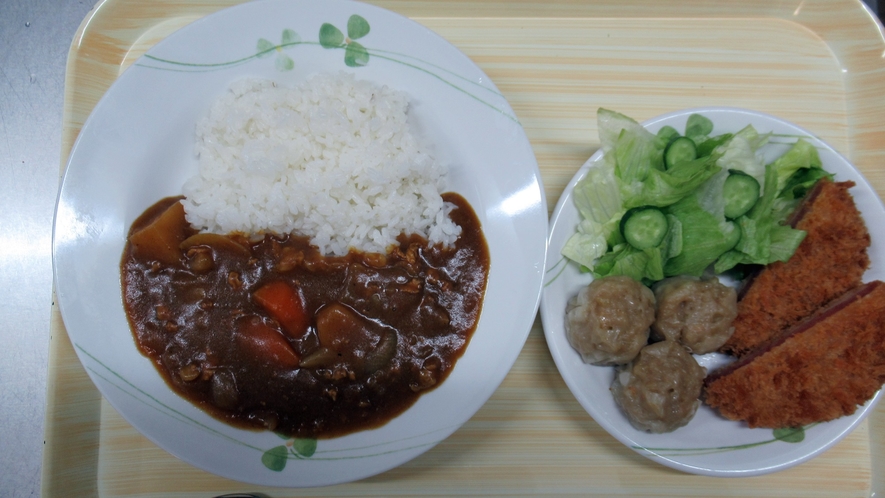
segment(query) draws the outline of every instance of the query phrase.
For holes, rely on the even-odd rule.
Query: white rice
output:
[[[318,74],[296,88],[285,88],[267,80],[248,79],[235,83],[196,126],[199,173],[184,184],[186,218],[196,228],[216,233],[245,232],[295,233],[306,236],[325,254],[345,255],[351,247],[362,251],[385,252],[401,233],[420,234],[432,243],[453,244],[461,230],[448,216],[453,206],[442,201],[446,170],[433,159],[413,131],[408,118],[408,101],[405,93],[356,79],[351,74]]]

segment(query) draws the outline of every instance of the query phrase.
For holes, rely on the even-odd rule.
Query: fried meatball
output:
[[[611,389],[616,402],[636,429],[656,433],[670,432],[687,424],[695,414],[700,402],[699,398],[701,393],[706,372],[686,349],[676,342],[667,340],[649,345],[642,349],[634,361],[618,368]]]
[[[735,289],[722,284],[715,278],[702,280],[696,277],[686,276],[677,276],[660,281],[653,287],[657,305],[656,319],[652,326],[651,338],[656,341],[665,340],[677,341],[694,354],[706,354],[717,350],[730,338],[734,330],[733,323],[737,315],[737,298]]]
[[[648,342],[649,328],[655,317],[655,299],[650,289],[630,277],[622,276],[611,276],[595,280],[569,301],[566,312],[565,330],[569,342],[574,349],[580,353],[584,362],[596,365],[613,365],[626,363],[632,360]]]

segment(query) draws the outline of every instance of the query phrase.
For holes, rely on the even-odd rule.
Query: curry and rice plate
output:
[[[184,184],[183,197],[160,200],[133,223],[121,263],[125,308],[138,345],[173,389],[214,416],[241,427],[265,428],[296,437],[330,437],[385,424],[443,381],[466,348],[478,320],[488,274],[489,254],[478,219],[466,199],[445,190],[446,173],[413,130],[405,94],[345,75],[317,75],[294,89],[261,80],[241,80],[216,102],[196,128],[199,173]]]

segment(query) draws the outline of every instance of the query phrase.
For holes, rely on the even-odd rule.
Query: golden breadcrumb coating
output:
[[[807,235],[794,254],[786,263],[776,262],[765,267],[748,282],[739,297],[737,318],[734,323],[734,333],[720,350],[725,353],[741,356],[782,331],[794,325],[832,300],[861,283],[862,276],[870,263],[867,253],[871,238],[848,189],[855,184],[849,181],[837,183],[822,179],[809,194],[808,202],[799,208],[801,212],[796,228],[806,231]]]
[[[854,413],[857,407],[871,398],[885,381],[885,283],[874,281],[848,293],[788,331],[735,363],[709,375],[705,383],[705,402],[729,419],[746,421],[750,427],[784,428],[831,420]]]

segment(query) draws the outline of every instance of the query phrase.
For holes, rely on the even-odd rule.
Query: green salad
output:
[[[832,176],[823,169],[816,147],[801,137],[780,157],[768,164],[764,163],[759,149],[770,141],[772,133],[761,133],[749,125],[737,132],[714,135],[714,124],[702,114],[691,114],[683,133],[667,125],[656,134],[651,133],[635,120],[611,110],[599,109],[597,116],[603,158],[575,186],[573,198],[582,220],[561,253],[597,276],[626,275],[649,284],[674,275],[701,275],[710,268],[717,274],[729,271],[739,265],[762,265],[789,259],[805,236],[805,232],[790,227],[785,221],[804,195],[821,177]]]

